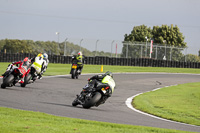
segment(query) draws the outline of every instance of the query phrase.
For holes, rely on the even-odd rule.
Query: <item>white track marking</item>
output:
[[[132,103],[132,100],[137,96],[142,94],[144,93],[138,93],[140,94],[137,94],[131,97],[127,98],[126,102],[125,100],[125,104],[126,104],[128,108],[132,109],[132,110],[141,114],[149,116],[157,119],[169,122],[181,124],[186,125],[192,126],[199,127],[199,126],[188,124],[180,122],[178,122],[166,119],[156,116],[143,112],[134,108],[131,103]],[[157,88],[153,90],[152,91],[155,91],[160,89],[162,88]],[[164,86],[167,87],[171,87],[169,86]],[[177,85],[173,85],[171,86],[175,86]],[[146,91],[149,92],[150,92],[150,91]],[[145,93],[147,92],[143,92]]]

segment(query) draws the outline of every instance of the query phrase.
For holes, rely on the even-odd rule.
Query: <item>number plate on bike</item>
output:
[[[107,93],[106,92],[105,88],[103,88],[101,89],[103,93]]]
[[[78,67],[74,65],[71,67],[75,69]]]

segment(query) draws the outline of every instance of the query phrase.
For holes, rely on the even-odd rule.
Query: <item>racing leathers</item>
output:
[[[40,79],[41,78],[43,73],[46,72],[49,61],[47,58],[43,58],[44,63],[42,69],[41,68],[41,73],[39,75]]]
[[[23,61],[14,62],[11,64],[15,65],[19,65],[18,69],[20,72],[20,76],[21,80],[20,83],[24,83],[24,78],[27,72],[30,67],[30,61],[27,56]]]
[[[42,74],[41,73],[41,71],[43,67],[44,63],[43,56],[36,56],[38,57],[33,57],[35,58],[31,59],[32,64],[31,67],[35,68],[36,75],[35,76]]]
[[[96,75],[92,77],[89,79],[88,78],[89,82],[92,82],[90,83],[94,84],[94,88],[98,90],[99,89],[105,88],[105,89],[107,92],[103,98],[102,102],[100,103],[104,103],[105,102],[107,98],[111,96],[114,90],[115,86],[115,82],[111,76],[104,74],[102,75]]]
[[[77,68],[79,71],[80,69],[79,74],[81,74],[83,68],[84,60],[84,56],[82,55],[74,55],[72,58],[72,63],[75,61],[77,61]],[[71,75],[71,72],[70,73]]]

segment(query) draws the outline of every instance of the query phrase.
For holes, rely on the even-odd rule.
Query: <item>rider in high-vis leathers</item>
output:
[[[94,83],[94,88],[98,89],[96,90],[100,89],[105,88],[105,90],[108,90],[108,94],[105,95],[103,99],[105,99],[101,102],[103,103],[111,96],[114,91],[115,85],[115,81],[114,81],[112,72],[108,72],[110,71],[106,72],[105,74],[101,75],[96,75],[88,79],[88,81],[92,82],[93,85]]]
[[[44,53],[43,56],[44,58],[43,59],[44,63],[42,69],[41,68],[41,72],[42,73],[38,74],[38,79],[41,79],[43,74],[45,73],[43,72],[46,72],[48,65],[49,61],[48,58],[48,54]]]
[[[44,64],[44,62],[43,57],[44,59],[43,53],[42,55],[41,53],[36,56],[38,57],[33,57],[35,58],[31,59],[31,63],[32,62],[34,63],[30,66],[34,68],[35,68],[37,76],[39,74],[40,74]]]
[[[72,58],[72,64],[75,59],[77,62],[77,67],[80,71],[79,74],[81,74],[83,68],[84,62],[85,58],[84,60],[84,54],[83,56],[81,50],[80,52],[79,50],[78,55],[74,55]],[[71,72],[70,73],[71,75]]]

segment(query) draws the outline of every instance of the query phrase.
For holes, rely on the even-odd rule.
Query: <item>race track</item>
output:
[[[43,112],[54,115],[68,117],[107,122],[116,123],[147,126],[172,129],[189,131],[200,132],[200,126],[195,126],[167,121],[161,120],[145,115],[139,113],[132,110],[126,106],[125,101],[130,97],[136,94],[152,90],[158,88],[166,86],[186,83],[191,82],[200,82],[200,75],[184,74],[147,73],[133,73],[131,74],[114,74],[114,78],[116,82],[116,88],[111,98],[108,99],[105,104],[89,109],[84,109],[80,106],[74,107],[71,104],[75,98],[76,94],[79,94],[82,88],[87,84],[87,79],[92,75],[81,75],[79,79],[75,80],[70,78],[70,76],[46,77],[40,80],[37,80],[34,84],[30,84],[25,88],[20,87],[18,83],[15,87],[9,87],[5,89],[0,89],[0,106],[3,107],[15,108],[19,109]],[[0,83],[2,83],[2,79],[0,79]]]

